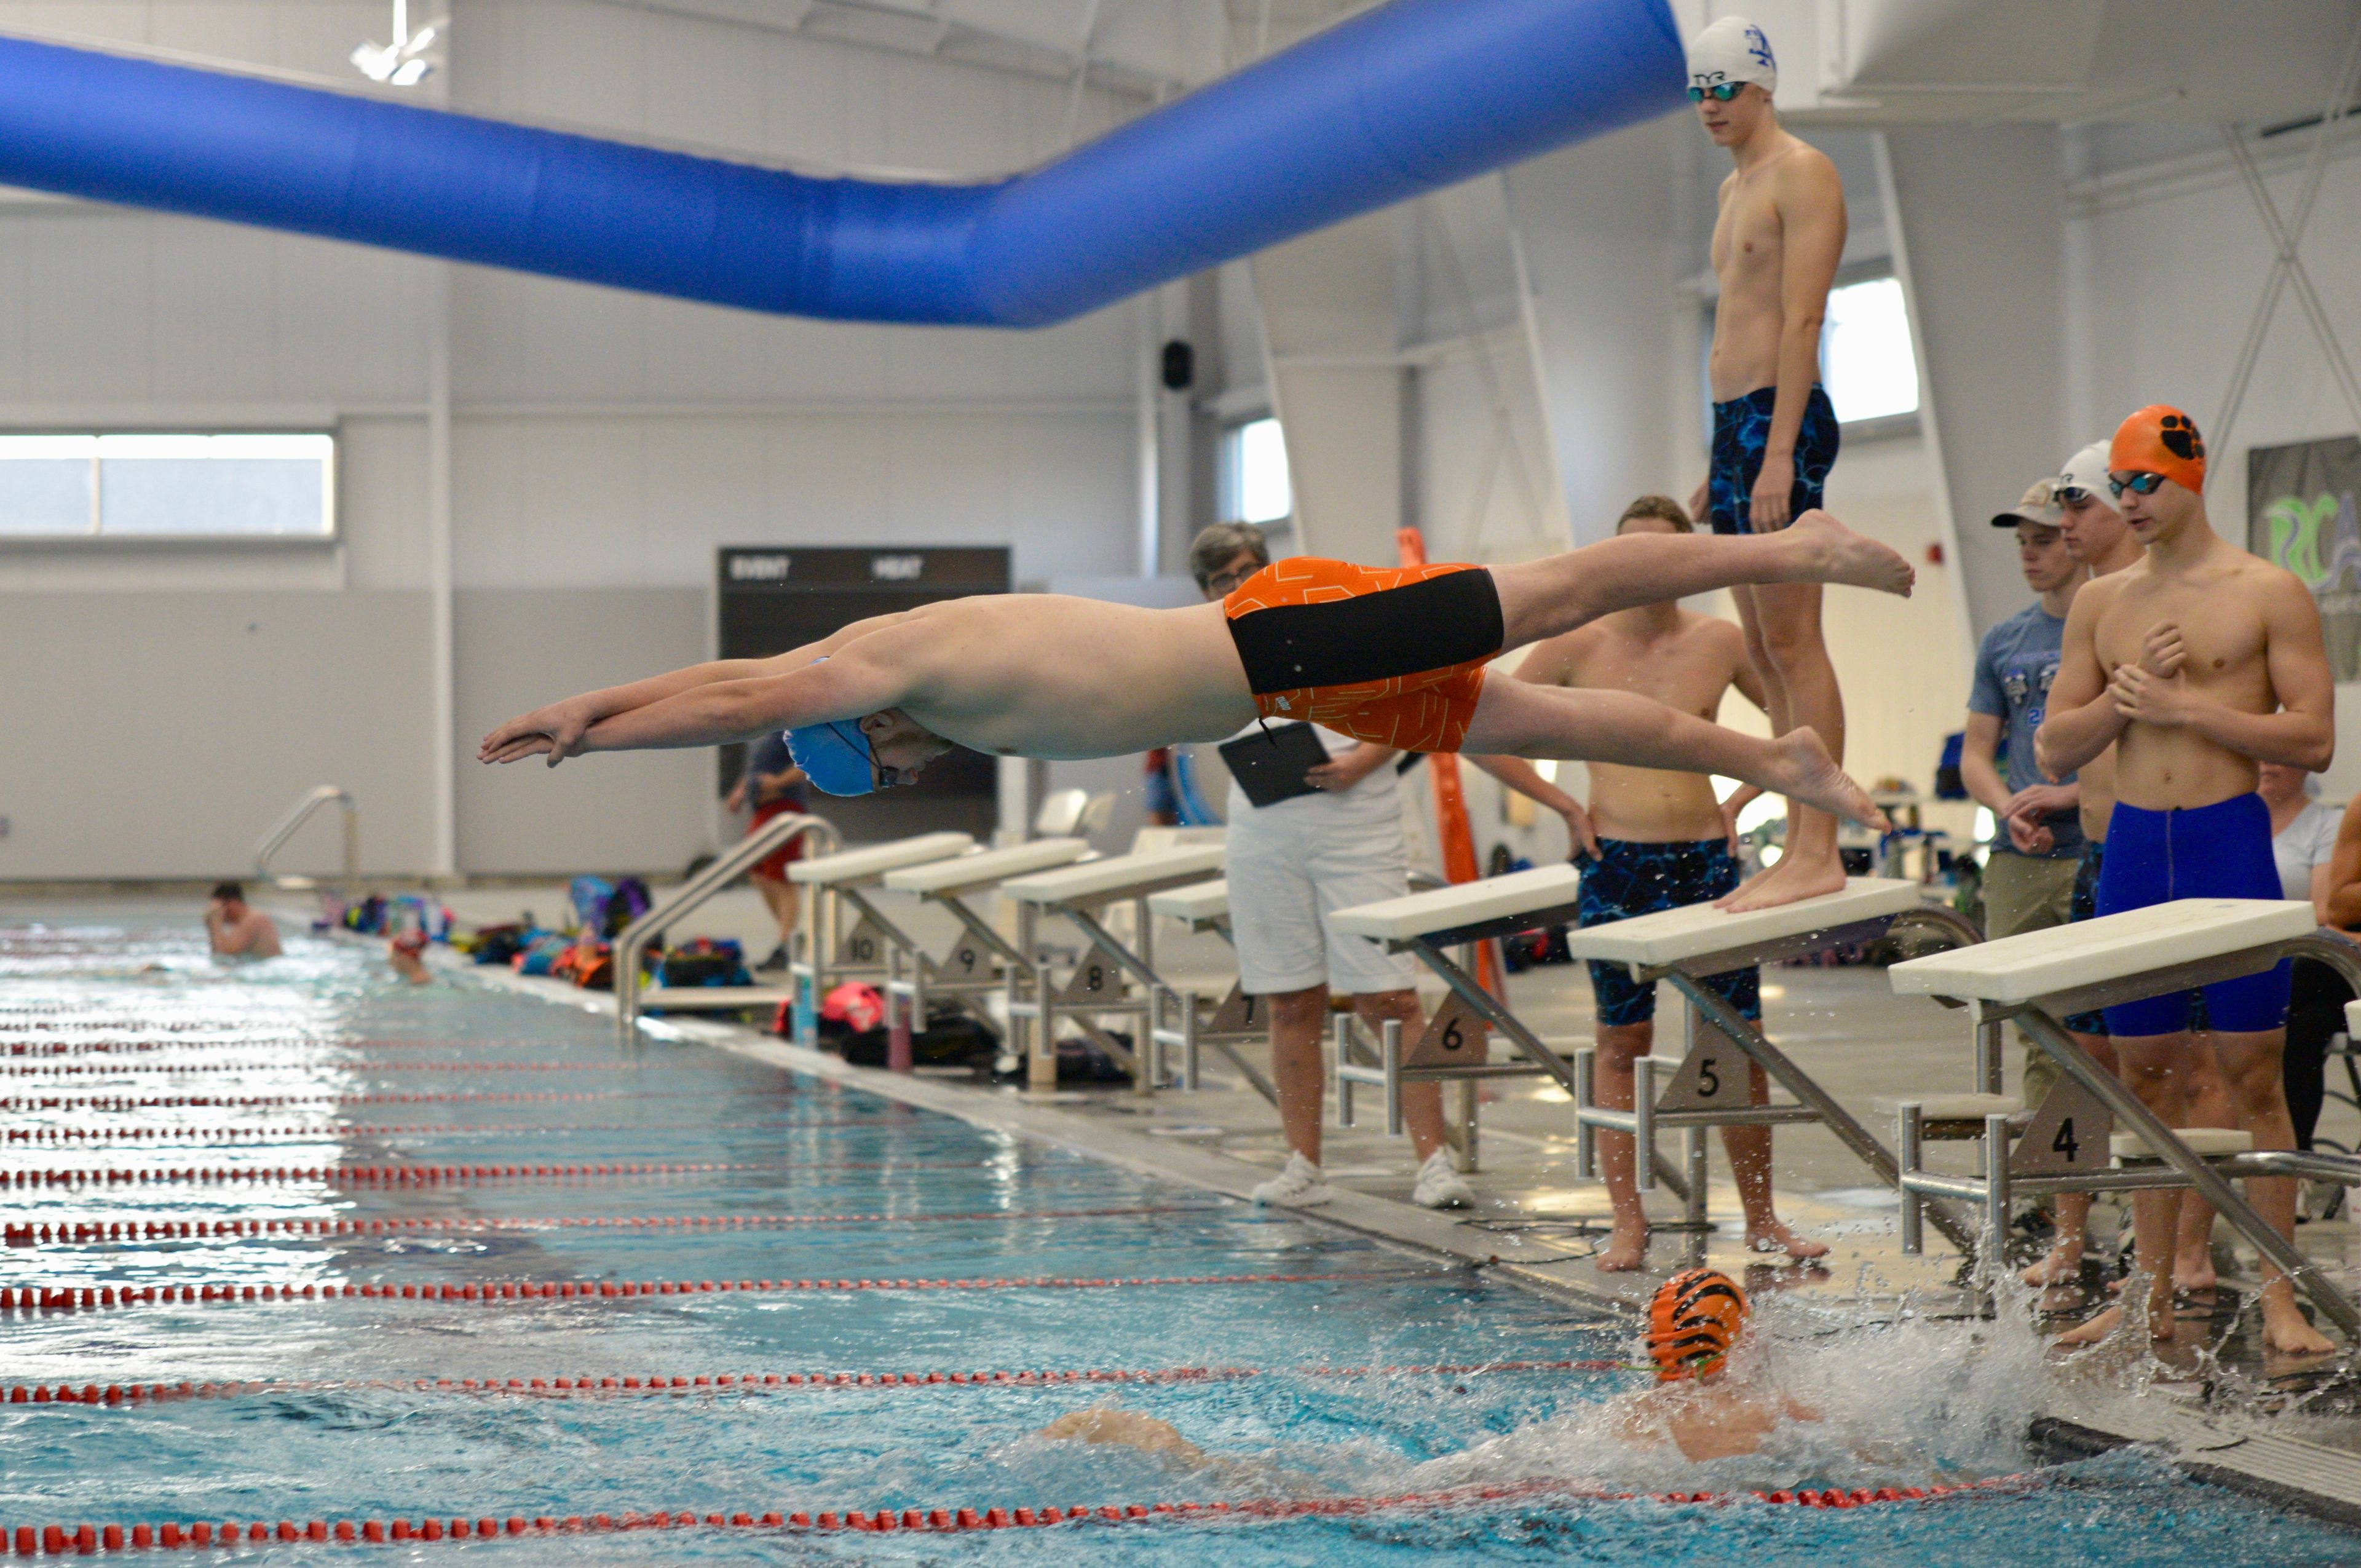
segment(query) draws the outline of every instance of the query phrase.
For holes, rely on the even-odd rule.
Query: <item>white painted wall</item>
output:
[[[339,546],[226,552],[1,548],[0,668],[45,674],[15,697],[5,732],[40,737],[0,761],[0,878],[235,872],[253,835],[300,789],[327,778],[362,793],[373,869],[428,867],[434,773],[423,692],[431,676],[432,488],[426,429],[439,280],[449,274],[454,580],[461,597],[456,677],[463,871],[675,870],[709,832],[710,761],[598,762],[567,781],[478,777],[474,735],[519,706],[704,652],[702,601],[720,543],[1011,543],[1024,579],[1137,570],[1137,322],[1127,306],[1038,334],[927,330],[787,321],[144,213],[0,194],[0,428],[333,425],[342,434]],[[648,7],[571,0],[459,0],[443,89],[454,106],[804,167],[987,174],[1033,164],[1147,106],[1138,94]],[[0,5],[0,24],[191,51],[347,82],[352,44],[387,26],[379,0],[110,0],[110,4]],[[277,772],[221,760],[255,752],[291,712],[303,731]],[[259,673],[236,636],[266,602],[276,631]],[[290,685],[339,694],[331,703],[271,696]],[[159,751],[158,766],[84,762]],[[84,797],[97,805],[72,832],[60,823]]]

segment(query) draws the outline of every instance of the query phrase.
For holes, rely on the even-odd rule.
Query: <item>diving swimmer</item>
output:
[[[1807,728],[1769,741],[1746,736],[1628,692],[1548,689],[1485,670],[1498,654],[1625,609],[1744,583],[1839,583],[1907,596],[1914,572],[1898,554],[1815,511],[1775,535],[1683,538],[1635,532],[1542,560],[1494,566],[1444,565],[1379,570],[1314,558],[1284,559],[1257,573],[1218,602],[1162,610],[1056,595],[976,595],[857,621],[826,639],[764,660],[719,661],[566,699],[504,722],[482,740],[484,762],[725,743],[784,729],[810,783],[830,794],[851,796],[907,781],[955,743],[994,754],[1063,759],[1133,754],[1163,745],[1222,740],[1257,719],[1314,721],[1368,741],[1411,750],[1613,762],[1731,776],[1881,829],[1884,818]]]

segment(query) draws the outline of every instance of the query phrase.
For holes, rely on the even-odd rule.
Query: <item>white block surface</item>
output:
[[[1226,855],[1224,844],[1210,844],[1140,853],[1087,862],[1014,879],[1003,884],[1003,894],[1017,901],[1046,905],[1124,895],[1126,890],[1196,874],[1212,875],[1221,871]]]
[[[2203,1127],[2177,1129],[2178,1135],[2194,1153],[2205,1157],[2246,1153],[2253,1148],[2253,1135],[2243,1130]],[[2115,1130],[2110,1137],[2110,1154],[2115,1160],[2153,1157],[2147,1144],[2136,1130]]]
[[[1333,912],[1328,918],[1333,929],[1343,934],[1396,942],[1480,923],[1559,908],[1574,902],[1579,886],[1579,872],[1570,864],[1558,864],[1425,892]]]
[[[1843,891],[1772,908],[1732,914],[1701,904],[1569,932],[1569,948],[1574,958],[1630,964],[1665,965],[1693,957],[1746,948],[1912,910],[1923,905],[1920,884],[1905,880],[1851,878]]]
[[[788,868],[789,881],[801,884],[829,884],[855,882],[882,875],[893,870],[965,853],[974,848],[974,839],[966,833],[947,831],[921,835],[792,863]]]
[[[921,894],[936,894],[990,885],[1012,877],[1071,863],[1089,851],[1088,840],[1076,838],[1047,838],[1001,849],[958,856],[889,872],[883,883],[890,891]]]
[[[1153,914],[1198,924],[1224,917],[1229,910],[1226,878],[1167,890],[1150,895],[1148,905]]]
[[[2169,970],[2174,967],[2308,934],[2317,927],[2312,906],[2306,901],[2187,899],[1940,953],[1894,966],[1887,971],[1895,992],[2001,1002],[2026,1002],[2099,982]]]

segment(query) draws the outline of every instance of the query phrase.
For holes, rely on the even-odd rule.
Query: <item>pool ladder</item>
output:
[[[672,924],[706,903],[778,849],[801,839],[809,853],[831,853],[842,844],[838,829],[823,818],[802,813],[785,813],[767,821],[625,928],[616,942],[613,969],[618,1031],[626,1044],[635,1039],[640,1016],[650,1006],[675,1010],[730,1011],[796,1000],[793,987],[752,986],[668,986],[646,984],[642,974],[642,959],[652,942]]]
[[[357,888],[358,878],[358,813],[351,794],[337,785],[321,784],[302,797],[257,841],[253,852],[256,877],[286,891],[311,891],[318,886],[315,879],[297,875],[273,876],[269,868],[270,860],[319,808],[334,801],[341,806],[343,820],[342,872],[339,887],[348,897]]]

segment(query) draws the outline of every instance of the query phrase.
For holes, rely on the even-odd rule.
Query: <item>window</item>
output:
[[[1217,490],[1222,521],[1263,523],[1281,522],[1292,515],[1291,485],[1281,427],[1278,419],[1267,417],[1229,428],[1222,437],[1218,463]]]
[[[324,433],[238,433],[0,434],[0,539],[253,539],[327,540],[335,538],[334,437]]]
[[[1910,415],[1919,409],[1919,382],[1905,303],[1898,279],[1888,275],[1837,287],[1829,291],[1821,345],[1822,378],[1841,425]]]

